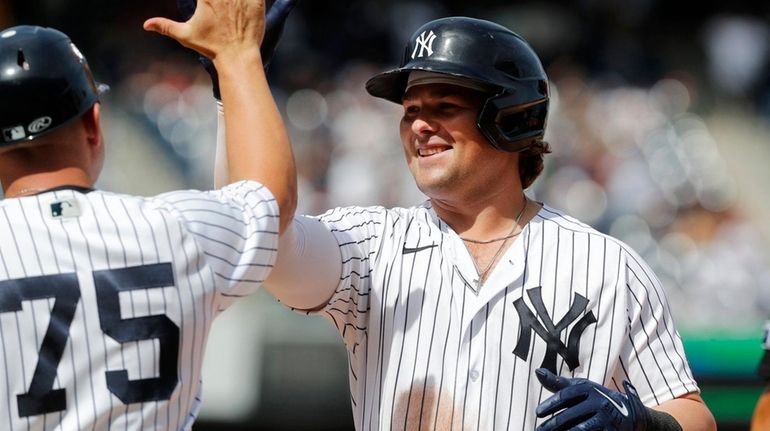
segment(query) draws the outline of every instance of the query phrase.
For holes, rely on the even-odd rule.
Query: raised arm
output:
[[[342,268],[340,252],[337,242],[329,229],[318,220],[308,217],[298,217],[291,223],[285,226],[283,216],[278,259],[264,288],[286,305],[299,309],[313,310],[323,306],[333,294],[339,281]],[[217,143],[214,178],[216,187],[222,187],[232,180],[233,175],[232,158],[232,146],[229,139],[232,121],[232,105],[217,100]],[[277,0],[267,14],[266,33],[261,51],[263,58],[267,59],[273,53],[280,38],[282,27],[296,0]],[[217,71],[220,66],[212,67],[207,65],[208,60],[204,55],[201,60],[212,78],[215,98],[224,93],[220,92],[220,82]],[[195,8],[195,2],[191,0],[178,0],[183,16],[189,16]]]
[[[261,0],[247,0],[235,2],[222,0],[200,0],[193,16],[185,24],[164,18],[151,18],[145,22],[144,28],[170,37],[187,47],[212,60],[217,70],[223,104],[228,113],[225,121],[228,170],[227,181],[255,180],[267,186],[275,197],[279,205],[281,231],[285,230],[293,218],[296,205],[296,170],[287,131],[273,98],[265,76],[260,48],[265,31],[265,2]]]

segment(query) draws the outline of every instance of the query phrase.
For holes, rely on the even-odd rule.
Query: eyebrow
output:
[[[459,92],[453,91],[447,88],[443,88],[439,87],[441,88],[436,88],[432,89],[427,92],[427,97],[436,99],[441,98],[452,96],[462,97]],[[409,93],[405,93],[402,99],[403,101],[407,101],[417,99],[414,95]]]

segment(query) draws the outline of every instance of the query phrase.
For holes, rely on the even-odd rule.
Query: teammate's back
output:
[[[200,370],[211,320],[234,301],[259,287],[274,263],[279,233],[292,217],[296,200],[296,174],[287,135],[264,75],[260,46],[265,29],[265,2],[213,0],[184,24],[156,17],[145,22],[145,29],[166,34],[212,59],[219,72],[222,101],[235,120],[227,123],[227,146],[233,156],[227,186],[215,191],[177,191],[150,198],[120,195],[93,189],[101,170],[105,154],[99,98],[105,87],[95,82],[84,57],[66,35],[54,29],[23,25],[0,31],[0,162],[0,181],[5,199],[0,207],[0,430],[190,430],[200,406]]]
[[[250,293],[260,285],[273,263],[278,237],[278,209],[268,190],[255,183],[244,182],[213,193],[175,192],[149,199],[71,188],[0,202],[0,299],[0,369],[5,371],[6,390],[0,392],[0,423],[2,429],[107,429],[112,425],[124,429],[160,430],[189,428],[200,403],[200,368],[208,332],[213,318],[236,298]],[[242,207],[258,208],[244,214]]]

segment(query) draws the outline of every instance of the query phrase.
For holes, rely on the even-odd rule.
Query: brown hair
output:
[[[544,166],[543,160],[545,154],[551,153],[551,147],[547,142],[540,140],[535,142],[529,147],[519,153],[519,174],[523,189],[527,189],[537,178],[542,173]]]

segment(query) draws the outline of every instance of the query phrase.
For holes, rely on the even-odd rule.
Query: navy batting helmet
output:
[[[100,94],[109,87],[95,83],[87,61],[67,35],[55,29],[23,25],[0,31],[0,93],[2,100],[0,107],[0,147],[29,141],[46,134],[79,117],[89,110],[98,100]]]
[[[400,104],[406,88],[410,73],[417,71],[432,72],[469,80],[489,89],[489,96],[482,106],[476,124],[493,146],[499,149],[512,152],[522,151],[543,138],[547,117],[549,97],[547,76],[537,55],[524,39],[505,27],[488,21],[465,17],[450,17],[432,21],[419,28],[409,41],[399,68],[375,76],[366,83],[367,91],[372,95]]]

